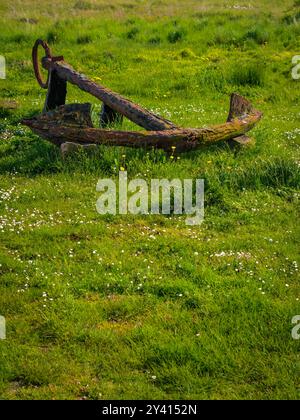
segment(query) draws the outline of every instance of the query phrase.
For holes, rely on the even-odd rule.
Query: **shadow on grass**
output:
[[[20,133],[14,129],[11,133],[9,128],[7,128],[7,137],[0,145],[0,174],[17,173],[20,175],[33,176],[42,174],[82,172],[85,173],[100,173],[113,176],[116,175],[121,167],[125,166],[127,171],[135,173],[146,171],[150,167],[157,164],[163,165],[165,164],[172,165],[170,168],[170,178],[176,175],[176,167],[180,166],[180,162],[173,161],[171,162],[169,154],[161,150],[149,150],[141,148],[134,149],[122,147],[113,147],[99,146],[96,152],[90,153],[83,150],[76,152],[63,159],[59,148],[48,142],[40,139],[39,137],[22,129]],[[227,144],[222,144],[218,145],[213,145],[194,152],[183,153],[180,157],[192,161],[199,158],[200,155],[209,151],[211,152],[229,149]]]
[[[73,154],[65,159],[62,158],[59,148],[24,130],[21,134],[0,143],[0,174],[15,173],[20,175],[33,176],[43,174],[68,173],[68,174],[79,173],[116,177],[121,167],[125,168],[131,176],[146,178],[152,177],[187,178],[191,177],[191,169],[201,166],[196,177],[205,178],[206,193],[213,192],[214,197],[218,197],[218,191],[221,195],[224,189],[235,191],[245,189],[257,190],[262,187],[276,189],[283,188],[300,189],[300,167],[290,156],[256,156],[254,161],[251,151],[236,149],[232,150],[227,143],[214,144],[195,151],[181,154],[181,160],[170,160],[170,156],[163,151],[159,150],[132,149],[128,148],[99,146],[98,150],[91,155],[82,150]],[[228,169],[228,159],[232,157],[236,158],[239,153],[240,164]],[[216,157],[214,165],[208,165],[204,162],[213,153]]]
[[[0,150],[0,174],[15,173],[32,176],[44,173],[46,174],[59,172],[60,168],[60,161],[59,150],[50,144],[48,144],[37,139],[19,138],[21,139],[16,139],[4,145]]]

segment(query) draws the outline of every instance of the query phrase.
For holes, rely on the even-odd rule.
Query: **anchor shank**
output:
[[[133,122],[147,130],[171,130],[179,128],[175,124],[145,109],[111,90],[92,81],[84,75],[77,72],[67,63],[63,61],[53,61],[49,58],[46,57],[42,59],[42,65],[46,70],[55,71],[60,78],[75,85],[99,99],[113,110],[126,117]]]

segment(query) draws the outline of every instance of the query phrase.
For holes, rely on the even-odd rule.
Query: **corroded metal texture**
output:
[[[262,114],[253,108],[250,103],[243,98],[237,95],[233,95],[231,99],[231,105],[230,114],[234,114],[236,117],[223,124],[197,129],[187,129],[144,131],[140,132],[128,131],[106,130],[102,129],[92,128],[87,124],[82,124],[78,115],[78,110],[73,110],[68,106],[63,106],[50,113],[39,116],[29,120],[23,120],[23,123],[29,127],[40,136],[58,145],[67,142],[73,142],[93,144],[100,144],[114,146],[141,147],[148,148],[161,148],[169,152],[173,146],[179,151],[186,151],[199,148],[204,145],[212,144],[216,142],[228,140],[241,136],[250,131],[261,118]],[[247,113],[243,112],[247,105]]]

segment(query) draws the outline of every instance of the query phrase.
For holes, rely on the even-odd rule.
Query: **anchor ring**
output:
[[[49,72],[48,75],[47,80],[45,83],[42,79],[42,77],[40,71],[38,60],[38,47],[41,46],[44,48],[46,55],[47,58],[52,59],[52,54],[50,48],[46,42],[40,39],[37,39],[35,43],[32,50],[32,57],[33,65],[35,76],[41,88],[46,89],[48,88],[49,80]]]

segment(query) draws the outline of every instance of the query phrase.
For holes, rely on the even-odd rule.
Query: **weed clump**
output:
[[[213,46],[217,45],[224,46],[222,45],[229,46],[238,46],[243,43],[240,34],[228,29],[229,28],[220,28],[215,35],[215,37],[211,40],[208,43],[209,46]]]
[[[93,5],[89,2],[84,0],[78,0],[74,5],[74,9],[83,10],[89,10],[93,9]]]
[[[13,42],[20,44],[23,43],[27,43],[31,41],[30,37],[28,35],[24,34],[18,34],[16,35],[12,38]]]
[[[50,44],[54,44],[58,42],[59,41],[59,37],[58,33],[54,31],[50,31],[50,33],[49,31],[47,35],[46,39],[47,37],[47,42]]]
[[[191,49],[187,48],[182,50],[179,52],[179,57],[184,59],[195,58],[196,58],[196,55]]]
[[[126,37],[131,40],[136,39],[137,36],[139,32],[139,29],[137,27],[133,27],[128,33],[127,31]]]
[[[153,45],[157,45],[161,43],[161,38],[158,36],[153,36],[155,37],[151,37],[148,42],[148,43]]]
[[[183,40],[184,36],[184,31],[182,30],[175,30],[177,31],[172,31],[168,33],[167,39],[169,43],[174,44]]]
[[[270,41],[270,34],[264,29],[260,27],[256,27],[251,29],[245,34],[245,40],[252,40],[259,45],[263,45]]]
[[[87,35],[84,35],[77,37],[77,41],[76,39],[77,44],[88,44],[92,42],[92,40],[91,36]]]
[[[202,71],[199,77],[198,82],[202,89],[206,90],[207,89],[213,89],[219,92],[223,91],[226,84],[226,80],[224,74],[221,69],[216,66],[210,66],[208,67]]]
[[[229,77],[229,82],[234,85],[239,86],[249,86],[254,87],[259,86],[263,86],[265,81],[265,73],[264,68],[260,65],[253,64],[249,64],[237,68],[233,71]]]
[[[287,14],[287,15],[283,17],[283,22],[288,25],[297,25],[299,23],[300,19],[300,11],[299,11],[295,13],[293,13]]]

